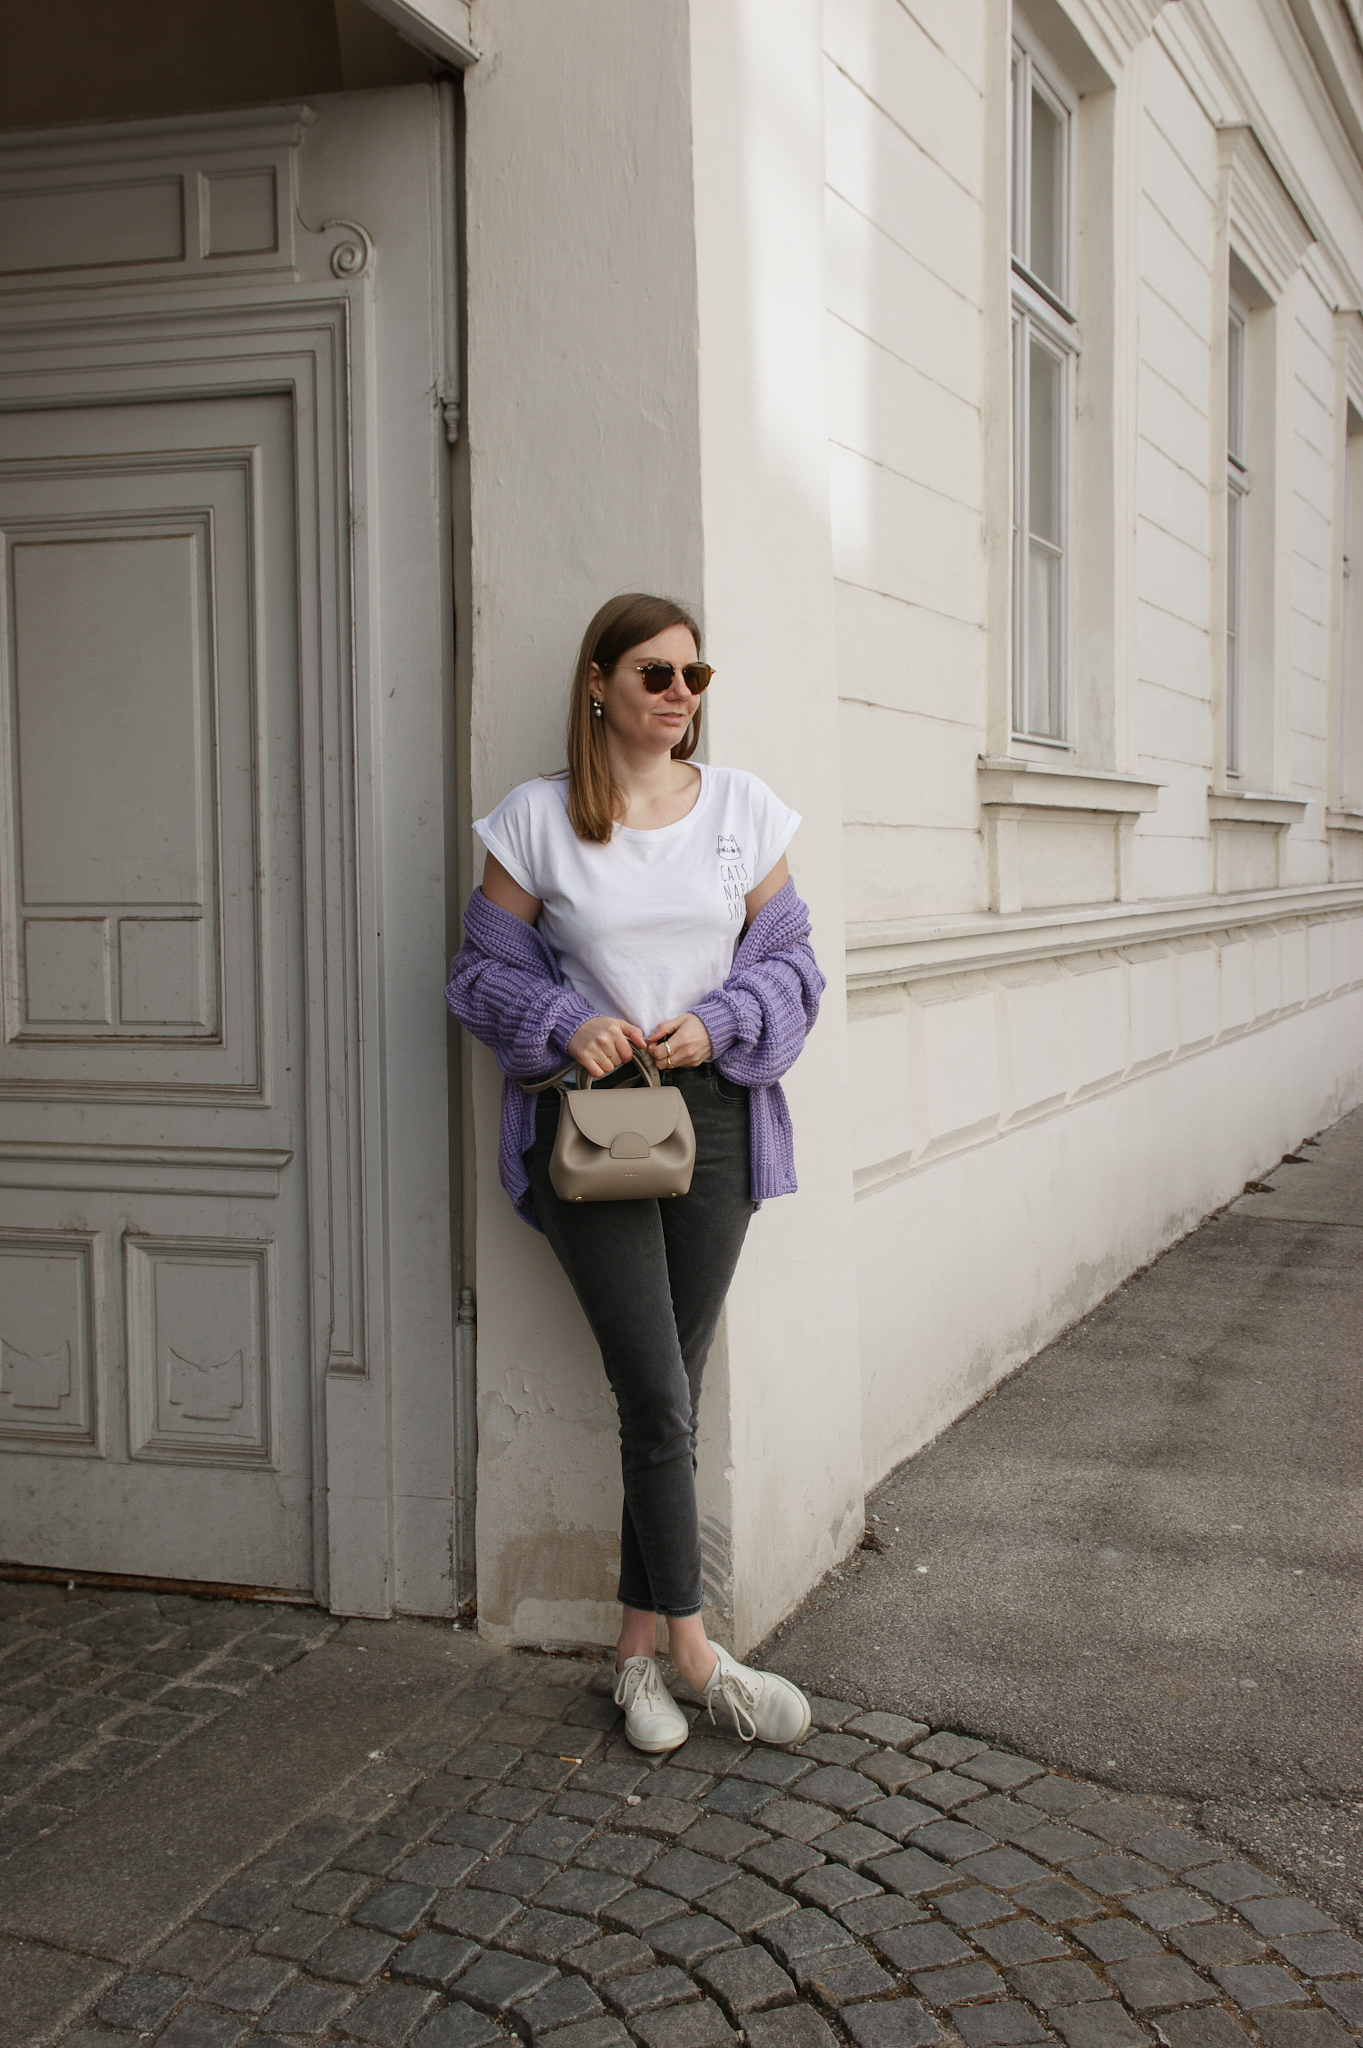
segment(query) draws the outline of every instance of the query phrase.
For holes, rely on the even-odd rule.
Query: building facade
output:
[[[0,1130],[1,1556],[29,1567],[271,1587],[360,1613],[469,1611],[502,1641],[610,1639],[619,1502],[614,1413],[585,1324],[548,1248],[516,1220],[496,1181],[498,1074],[441,1016],[438,987],[476,871],[471,823],[517,781],[560,765],[567,673],[586,617],[615,589],[661,589],[696,607],[717,674],[706,708],[709,755],[761,774],[804,818],[790,856],[830,991],[790,1086],[801,1190],[756,1217],[707,1375],[700,1478],[710,1621],[738,1649],[758,1641],[862,1535],[864,1491],[1124,1278],[1363,1091],[1363,573],[1349,570],[1363,515],[1363,21],[1352,0],[344,0],[194,7],[174,38],[155,0],[100,0],[74,60],[52,5],[0,95],[0,534],[3,540],[4,1033]]]

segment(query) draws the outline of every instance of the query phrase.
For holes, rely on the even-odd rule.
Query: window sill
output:
[[[1235,823],[1283,828],[1300,823],[1304,817],[1308,806],[1306,801],[1265,793],[1246,791],[1208,790],[1208,816],[1213,823]]]
[[[1363,833],[1363,810],[1347,809],[1328,809],[1325,818],[1327,830],[1333,832]]]
[[[1130,900],[1133,886],[1131,854],[1137,815],[1156,810],[1161,784],[1118,773],[1024,759],[979,757],[977,764],[992,912],[1007,915],[1047,904]]]
[[[1117,816],[1155,811],[1162,784],[1111,771],[1088,770],[1074,766],[1012,758],[978,757],[979,796],[984,806],[1018,806],[1056,810],[1079,810]]]
[[[1308,802],[1265,792],[1213,790],[1208,791],[1208,812],[1213,848],[1213,880],[1216,893],[1238,893],[1254,887],[1283,887],[1287,879],[1285,863],[1290,828],[1304,820]]]

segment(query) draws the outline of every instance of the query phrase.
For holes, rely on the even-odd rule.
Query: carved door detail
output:
[[[0,474],[0,1094],[5,1140],[43,1158],[42,1187],[0,1187],[0,1480],[6,1496],[4,1551],[28,1562],[291,1588],[313,1584],[309,1272],[302,1108],[303,920],[301,884],[294,417],[286,394],[249,393],[46,408],[7,416]]]

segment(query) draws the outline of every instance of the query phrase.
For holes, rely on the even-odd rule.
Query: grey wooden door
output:
[[[261,393],[74,406],[7,415],[0,444],[0,902],[3,1038],[0,1053],[0,1555],[32,1564],[297,1589],[313,1584],[309,1268],[302,1105],[304,988],[300,859],[298,648],[293,411],[287,395]]]

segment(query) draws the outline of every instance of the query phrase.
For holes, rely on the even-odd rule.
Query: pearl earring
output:
[[[603,707],[601,701],[594,698],[592,701],[593,714],[600,719],[604,716]]]

